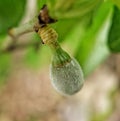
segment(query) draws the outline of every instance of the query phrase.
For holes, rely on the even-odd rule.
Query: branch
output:
[[[19,37],[24,34],[31,32],[38,32],[38,30],[42,27],[47,25],[48,24],[56,22],[57,21],[53,19],[49,16],[47,6],[44,6],[41,10],[38,16],[32,19],[32,20],[25,24],[20,26],[21,27],[14,28],[9,30],[8,33],[11,36],[12,40],[12,41],[8,47],[2,50],[0,50],[0,54],[2,54],[12,52],[16,50],[17,49],[21,49],[21,48],[23,49],[29,46],[35,46],[36,50],[40,49],[39,48],[39,46],[41,41],[37,42],[33,42],[20,44],[17,44],[18,37]]]
[[[17,43],[13,45],[12,44],[5,49],[1,50],[0,51],[0,55],[3,54],[7,53],[11,53],[15,51],[15,50],[26,49],[28,47],[35,47],[36,52],[40,47],[41,43],[41,41],[36,41],[38,42],[33,42],[25,43],[17,44]]]
[[[15,39],[21,36],[22,35],[26,34],[27,33],[34,32],[35,30],[34,25],[35,27],[35,25],[38,21],[37,17],[34,18],[27,23],[19,26],[20,27],[10,29],[8,32],[8,34],[13,38],[11,39]]]
[[[38,21],[38,18],[36,17],[34,18],[27,23],[19,26],[20,27],[10,29],[8,32],[9,35],[12,39],[12,41],[10,45],[8,45],[8,47],[4,49],[0,50],[0,54],[10,53],[16,50],[21,49],[25,49],[27,47],[31,47],[29,46],[35,47],[36,50],[38,50],[40,46],[41,42],[41,41],[34,42],[24,43],[18,44],[17,41],[19,37],[27,33],[34,32],[35,32],[35,27],[39,26],[37,25]]]

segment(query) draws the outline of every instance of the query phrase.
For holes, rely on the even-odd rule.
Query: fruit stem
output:
[[[61,49],[61,46],[60,45],[57,41],[47,46],[51,47],[50,48],[53,54],[57,52],[57,51]]]

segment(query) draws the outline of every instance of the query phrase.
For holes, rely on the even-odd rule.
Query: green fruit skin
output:
[[[70,59],[72,60],[66,63],[61,66],[55,67],[57,66],[54,66],[53,62],[50,67],[50,73],[51,81],[53,86],[57,91],[63,95],[72,95],[78,92],[82,87],[84,82],[82,69],[81,68],[78,62],[73,58]],[[54,56],[53,59],[52,61],[54,61]]]

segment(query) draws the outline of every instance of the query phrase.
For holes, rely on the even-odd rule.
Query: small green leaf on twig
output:
[[[0,0],[0,34],[2,33],[6,33],[8,30],[10,28],[17,25],[20,21],[22,17],[24,14],[26,4],[26,0]]]
[[[112,25],[109,33],[108,44],[109,47],[112,52],[120,52],[120,9],[118,9],[115,5],[114,9],[114,13],[112,21]]]

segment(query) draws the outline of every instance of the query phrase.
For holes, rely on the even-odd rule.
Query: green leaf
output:
[[[96,3],[95,1],[97,0],[93,0],[92,1],[92,2],[81,0],[82,1],[78,0],[77,1],[71,0],[69,0],[69,3],[68,1],[66,6],[65,4],[66,7],[72,6],[74,9],[72,9],[65,11],[67,12],[62,11],[63,7],[61,7],[58,11],[57,7],[54,6],[62,6],[65,1],[63,0],[62,1],[56,0],[38,0],[38,6],[40,6],[39,9],[43,6],[42,5],[46,3],[47,4],[49,8],[49,12],[55,14],[59,11],[61,12],[61,15],[57,18],[58,20],[59,21],[52,25],[52,26],[57,32],[59,36],[58,39],[59,42],[63,42],[66,38],[67,34],[68,36],[71,30],[72,32],[72,29],[74,29],[76,25],[80,23],[82,19],[83,21],[84,17],[92,15],[91,14],[91,10],[87,12],[86,13],[85,15],[81,17],[82,16],[78,16],[74,18],[72,15],[77,14],[76,13],[74,10],[75,9],[76,10],[76,6],[78,8],[80,8],[79,10],[77,9],[77,13],[78,13],[81,13],[81,9],[82,9],[83,11],[85,6],[89,6],[91,3],[91,5],[93,4],[94,6],[94,2],[95,4],[102,2],[101,1],[101,0],[100,1],[98,0],[97,1]],[[69,19],[64,18],[63,15],[64,13],[69,14],[67,13],[71,11],[73,13],[67,16],[70,16],[68,17]],[[84,3],[84,7],[82,6]],[[61,18],[63,19],[58,19]],[[75,4],[72,4],[73,3]],[[93,11],[92,12],[93,14]]]
[[[102,0],[65,0],[67,1],[63,0],[47,0],[47,4],[50,11],[50,15],[58,19],[64,19],[73,18],[77,18],[81,17],[81,18],[85,15],[92,11],[93,10],[104,1]]]
[[[0,35],[1,33],[5,33],[7,32],[9,28],[16,26],[17,26],[21,19],[24,14],[26,5],[26,0],[0,0]]]
[[[115,5],[114,10],[114,14],[112,20],[112,25],[109,33],[108,44],[109,47],[112,52],[120,52],[120,9],[118,9]]]
[[[120,8],[120,0],[112,0],[116,6]]]
[[[58,41],[61,42],[63,42],[65,40],[66,36],[70,34],[70,32],[74,27],[75,29],[75,25],[79,23],[81,20],[81,18],[73,19],[71,17],[71,19],[57,20],[59,21],[51,26],[57,31],[59,38],[58,36]]]
[[[75,56],[80,63],[83,69],[85,75],[87,75],[102,61],[107,57],[109,53],[107,47],[106,43],[107,37],[106,39],[107,35],[109,29],[111,17],[110,15],[111,13],[112,4],[108,2],[107,2],[103,4],[96,13],[96,16],[94,17],[93,24],[85,33],[86,34],[82,37],[80,41],[81,41],[78,45],[75,55]]]
[[[47,0],[37,0],[37,7],[39,12],[40,10],[43,6],[44,5],[46,4]]]
[[[69,27],[71,28],[67,30],[66,37],[65,35],[63,40],[64,40],[62,43],[65,48],[68,48],[68,50],[73,56],[77,48],[81,41],[82,36],[83,38],[84,33],[86,33],[86,30],[90,27],[91,23],[92,14],[88,14],[87,16],[82,19],[78,19],[78,22],[75,18],[75,21],[71,24],[74,25]]]

